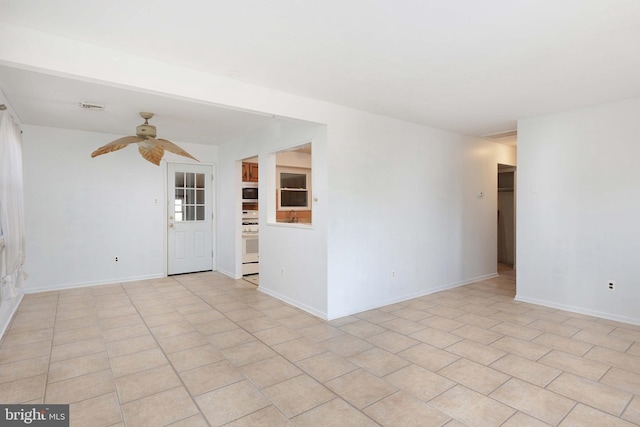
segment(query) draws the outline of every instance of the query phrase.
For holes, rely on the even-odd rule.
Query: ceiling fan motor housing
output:
[[[150,137],[155,138],[156,136],[156,127],[152,125],[147,124],[143,124],[138,126],[137,125],[136,132],[137,136],[142,137]]]

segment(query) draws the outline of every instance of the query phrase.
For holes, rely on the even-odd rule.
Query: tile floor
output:
[[[253,274],[251,275],[243,276],[243,279],[255,285],[259,285],[259,274]]]
[[[499,277],[332,321],[325,322],[263,294],[244,280],[232,280],[216,273],[202,273],[162,279],[26,295],[0,347],[0,403],[70,403],[72,426],[418,426],[640,426],[640,327],[513,301],[515,286],[512,271],[502,269]]]

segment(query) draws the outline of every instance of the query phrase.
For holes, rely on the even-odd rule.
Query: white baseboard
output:
[[[306,312],[327,321],[327,313],[316,309],[305,304],[274,291],[263,287],[262,286],[258,286],[257,290],[287,303]]]
[[[237,280],[242,278],[242,275],[238,275],[234,272],[227,271],[227,270],[220,269],[216,270],[216,271],[224,275]]]
[[[328,320],[332,320],[343,317],[397,303],[428,295],[450,289],[493,278],[500,276],[496,273],[489,273],[491,274],[484,275],[469,279],[419,291],[380,301],[373,303],[358,306],[354,309],[340,313],[332,313],[328,319]]]
[[[8,300],[4,300],[0,302],[0,342],[2,342],[2,339],[10,324],[24,296],[24,293],[20,293],[20,295],[13,299]]]
[[[619,315],[614,313],[610,313],[587,309],[586,308],[557,303],[550,301],[533,298],[523,297],[516,294],[515,300],[517,301],[529,303],[576,313],[587,315],[634,325],[640,325],[640,318],[635,318]]]
[[[145,280],[163,278],[168,277],[163,274],[156,274],[152,275],[148,275],[119,278],[115,278],[90,282],[82,282],[67,284],[61,284],[42,287],[29,289],[25,289],[25,293],[29,294],[34,293],[78,288],[110,284],[118,283],[122,283]]]

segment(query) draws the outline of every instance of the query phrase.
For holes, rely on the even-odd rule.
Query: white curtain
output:
[[[0,111],[0,232],[3,236],[4,242],[4,248],[0,250],[0,301],[7,299],[15,298],[18,294],[17,288],[21,287],[26,277],[23,268],[25,259],[24,240],[24,209],[21,137],[19,128],[7,110]]]

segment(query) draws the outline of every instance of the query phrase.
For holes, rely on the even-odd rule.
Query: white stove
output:
[[[246,233],[250,236],[259,234],[259,227],[258,210],[244,210],[242,213],[242,231],[243,237]]]
[[[246,210],[242,212],[242,263],[242,274],[245,275],[255,274],[259,273],[259,227],[258,210]]]

